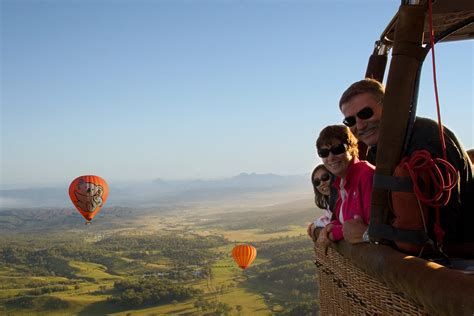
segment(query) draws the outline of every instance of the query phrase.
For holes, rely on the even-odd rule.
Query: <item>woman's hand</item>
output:
[[[324,250],[324,253],[327,254],[327,251],[329,246],[333,240],[331,232],[332,230],[333,225],[331,224],[329,224],[323,228],[320,232],[319,236],[317,240],[317,243],[323,246]]]
[[[314,232],[314,228],[315,228],[313,223],[310,223],[307,228],[307,234],[308,234],[310,238],[314,240],[315,239]]]

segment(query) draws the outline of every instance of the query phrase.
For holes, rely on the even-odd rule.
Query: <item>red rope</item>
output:
[[[450,163],[443,159],[437,158],[432,158],[430,153],[426,150],[414,151],[411,157],[406,157],[401,161],[402,166],[408,170],[413,184],[413,190],[419,200],[426,205],[436,208],[436,215],[434,229],[438,246],[441,247],[443,242],[445,233],[441,227],[440,222],[440,207],[444,206],[449,202],[451,194],[451,190],[457,185],[457,171]],[[429,191],[427,186],[430,182],[433,186],[432,191],[432,197],[424,193],[424,190]],[[446,173],[446,177],[444,177],[440,167],[444,167]],[[420,180],[429,179],[429,183]],[[425,184],[425,188],[420,186]]]
[[[434,33],[432,17],[433,13],[432,6],[432,0],[428,0],[428,15],[430,31],[430,39],[432,58],[433,80],[437,111],[439,132],[441,147],[444,160],[439,159],[435,159],[437,163],[443,164],[446,168],[446,172],[447,186],[444,185],[443,181],[440,183],[435,183],[435,187],[438,187],[439,190],[443,192],[440,196],[440,201],[436,202],[434,206],[436,209],[436,217],[434,229],[437,238],[438,246],[441,248],[445,234],[440,225],[440,207],[445,205],[449,200],[451,190],[457,182],[457,174],[455,169],[447,161],[446,145],[444,135],[443,127],[441,119],[441,112],[439,102],[439,98],[437,84],[435,54],[435,50]],[[443,176],[437,167],[437,177],[443,180]],[[445,191],[448,187],[449,191]]]
[[[437,114],[439,130],[440,140],[444,159],[447,160],[446,147],[444,136],[443,126],[441,120],[441,113],[439,99],[437,84],[436,70],[435,53],[434,31],[433,27],[432,14],[432,1],[428,0],[428,15],[430,31],[430,39],[432,58],[432,62],[433,78],[435,97],[437,110]]]
[[[413,190],[419,200],[426,205],[433,207],[441,207],[446,205],[449,201],[451,194],[451,189],[455,187],[457,183],[457,171],[450,163],[443,159],[439,158],[432,158],[430,153],[426,150],[414,151],[410,157],[406,157],[401,161],[402,166],[408,170],[413,183]],[[429,182],[432,184],[433,190],[430,196],[424,193],[428,188],[421,186],[429,184],[420,180],[429,179]],[[444,167],[447,174],[445,178],[440,167]]]

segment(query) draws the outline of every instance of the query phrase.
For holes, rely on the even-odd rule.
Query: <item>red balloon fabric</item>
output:
[[[243,245],[238,245],[234,247],[232,251],[232,255],[235,261],[239,266],[240,268],[245,269],[250,266],[253,261],[255,260],[257,253],[257,252],[256,248],[250,245],[242,244]]]

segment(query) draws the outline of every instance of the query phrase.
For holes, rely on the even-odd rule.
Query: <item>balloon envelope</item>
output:
[[[69,195],[74,205],[77,209],[87,221],[91,221],[105,203],[109,193],[108,185],[103,178],[93,175],[84,175],[73,180],[69,187]]]
[[[232,251],[232,255],[235,261],[239,266],[240,268],[245,269],[255,260],[257,253],[257,252],[256,248],[250,245],[244,245],[246,244],[242,245],[238,245],[234,247]]]

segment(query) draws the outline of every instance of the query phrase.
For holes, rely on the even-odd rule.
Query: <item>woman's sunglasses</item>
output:
[[[321,183],[322,182],[328,181],[330,179],[330,175],[327,173],[323,173],[325,174],[322,174],[320,178],[317,178],[313,179],[313,185],[316,187],[318,187]]]
[[[370,107],[365,107],[356,114],[356,115],[359,119],[364,120],[371,118],[374,114],[373,109]],[[347,127],[351,127],[355,125],[356,123],[356,117],[354,116],[349,116],[344,119],[343,122]]]
[[[322,158],[325,158],[329,156],[329,153],[332,153],[334,155],[339,155],[347,151],[347,145],[343,143],[340,143],[340,144],[333,146],[332,146],[329,148],[322,148],[318,150],[318,156]]]

